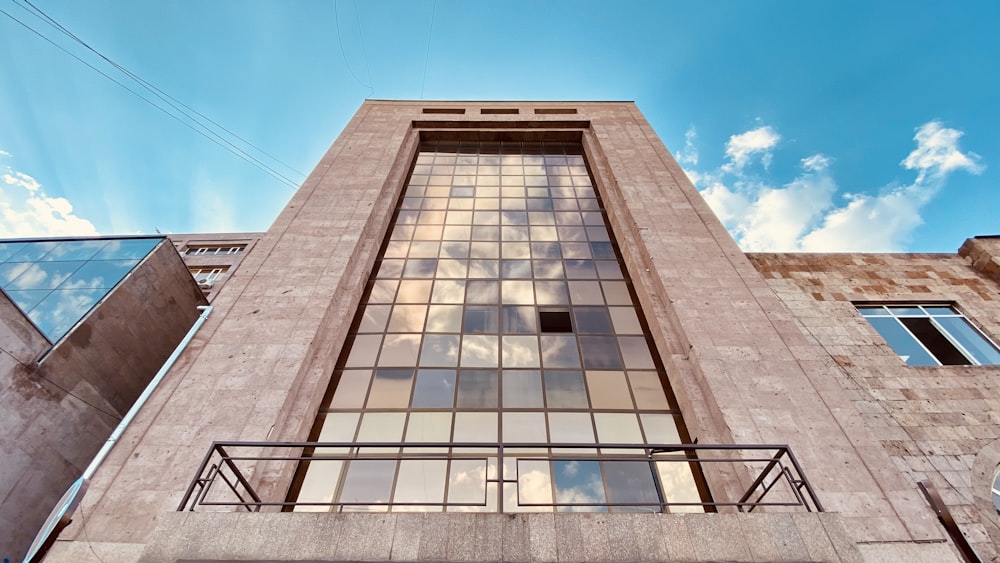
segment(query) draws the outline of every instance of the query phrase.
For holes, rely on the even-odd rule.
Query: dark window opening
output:
[[[465,108],[423,108],[422,113],[427,114],[465,114]]]
[[[540,332],[545,333],[566,333],[573,332],[571,318],[569,312],[564,310],[543,310],[539,312],[539,318]]]
[[[577,109],[573,108],[536,108],[534,111],[535,114],[543,115],[546,114],[576,114],[578,113]]]
[[[519,114],[519,109],[515,108],[483,108],[480,110],[481,114]]]
[[[970,361],[934,326],[929,318],[900,318],[900,322],[909,329],[914,336],[944,365],[971,365]]]

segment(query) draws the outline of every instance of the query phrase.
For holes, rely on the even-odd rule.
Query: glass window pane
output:
[[[642,328],[637,316],[634,308],[630,307],[610,307],[609,310],[615,334],[643,334]]]
[[[81,240],[79,241],[67,241],[60,243],[43,257],[42,260],[49,261],[89,260],[108,244],[108,240],[101,240],[85,241]]]
[[[552,497],[552,487],[550,471],[548,462],[543,460],[524,460],[517,463],[517,505],[526,507],[537,506],[539,510],[551,511]]]
[[[0,264],[0,286],[6,289],[10,289],[11,283],[26,270],[32,266],[33,264],[26,262],[17,263],[13,262]]]
[[[570,281],[568,284],[571,303],[575,305],[604,305],[604,301],[599,283],[595,281]]]
[[[501,274],[504,279],[517,279],[515,278],[529,279],[532,277],[531,262],[530,260],[502,260]]]
[[[421,335],[417,334],[387,334],[383,342],[382,347],[378,362],[378,366],[394,366],[411,367],[416,365],[417,357],[420,346]]]
[[[909,366],[934,366],[939,365],[930,355],[896,319],[888,317],[868,317],[869,322],[889,345]]]
[[[545,391],[547,404],[550,409],[588,409],[589,405],[582,371],[546,371],[544,375]]]
[[[341,373],[337,386],[330,404],[330,408],[338,409],[359,409],[363,407],[368,390],[372,377],[372,370],[346,370]]]
[[[584,334],[612,334],[612,330],[611,321],[606,308],[598,307],[577,307],[573,309],[574,319],[574,325],[577,333]]]
[[[589,413],[552,412],[547,414],[551,441],[555,443],[595,443],[595,438],[593,424]],[[554,450],[558,452],[562,450]]]
[[[502,337],[502,366],[509,368],[525,368],[540,367],[538,344],[538,336],[518,336],[506,335]]]
[[[553,461],[553,472],[556,494],[556,503],[568,506],[561,506],[556,509],[561,512],[592,511],[607,511],[603,506],[606,501],[599,461]]]
[[[537,303],[540,305],[569,305],[569,298],[566,283],[561,281],[536,281],[534,284],[537,297]]]
[[[473,304],[497,304],[499,299],[499,283],[495,281],[471,280],[466,283],[466,303]]]
[[[396,467],[396,460],[355,460],[348,463],[347,471],[339,501],[348,504],[384,503],[388,502]]]
[[[465,281],[441,280],[434,281],[431,303],[445,303],[460,304],[465,301]]]
[[[632,413],[594,413],[595,420],[599,442],[605,444],[639,444],[643,443],[641,434],[636,414]]]
[[[114,259],[129,260],[141,260],[157,245],[164,239],[158,238],[152,238],[150,239],[135,239],[113,240],[109,241],[93,258],[95,260],[110,260]]]
[[[357,438],[357,442],[401,442],[406,416],[406,412],[399,412],[381,413],[369,412],[363,414]]]
[[[406,429],[405,441],[409,443],[417,442],[430,443],[438,442],[442,443],[450,441],[451,431],[452,412],[412,412],[409,416]],[[406,448],[407,453],[415,450],[412,448]],[[422,449],[416,451],[427,451]]]
[[[618,352],[618,348],[614,336],[580,336],[580,347],[583,352],[584,367],[587,369],[621,369],[622,367]]]
[[[630,410],[634,408],[624,372],[618,371],[595,371],[587,370],[586,375],[587,384],[593,408],[598,409],[615,409],[619,410],[626,409]]]
[[[440,504],[444,501],[444,494],[448,460],[401,460],[399,467],[399,474],[396,484],[393,501],[399,503],[433,504],[438,506],[409,507],[410,510],[419,509],[433,511],[442,511]],[[399,511],[405,508],[396,506],[393,511]]]
[[[321,422],[322,426],[317,441],[322,442],[350,442],[354,441],[355,435],[360,417],[360,413],[326,413],[320,415]],[[317,448],[317,453],[321,453],[329,451],[332,453],[346,453],[346,448]],[[337,484],[333,482],[333,487]]]
[[[50,294],[52,290],[45,289],[41,290],[6,290],[5,292],[10,299],[24,312],[28,312]]]
[[[364,310],[358,332],[362,333],[379,332],[384,332],[386,327],[391,309],[390,305],[368,305]]]
[[[388,332],[421,332],[425,321],[427,307],[424,305],[395,305],[393,309],[388,325]]]
[[[540,335],[540,346],[542,354],[542,366],[548,368],[581,368],[579,353],[579,349],[575,337],[571,335]]]
[[[963,318],[957,317],[935,317],[935,321],[940,325],[971,354],[981,365],[1000,364],[1000,353]]]
[[[645,337],[637,336],[619,336],[618,343],[627,369],[655,369],[655,365],[647,342]]]
[[[85,263],[81,261],[67,261],[65,262],[39,262],[31,264],[26,268],[14,279],[6,285],[4,289],[18,290],[41,289],[54,289],[65,281]]]
[[[456,370],[419,369],[417,375],[411,406],[415,408],[450,408],[454,405]]]
[[[459,305],[431,305],[428,309],[428,313],[426,327],[426,332],[433,333],[457,333],[462,331],[462,307]]]
[[[502,402],[504,408],[543,408],[543,397],[541,375],[539,370],[503,370],[502,385],[503,389]]]
[[[499,310],[497,307],[477,306],[468,306],[465,310],[462,332],[469,334],[496,334],[498,331],[498,320]]]
[[[489,367],[494,368],[498,367],[499,359],[499,343],[498,336],[463,335],[462,340],[462,346],[461,367]]]
[[[496,370],[461,370],[459,374],[457,408],[496,408],[498,403],[498,386]]]
[[[464,460],[456,459],[451,462],[448,492],[448,503],[452,505],[461,504],[486,507],[486,492],[487,462],[483,459],[468,459]],[[473,509],[473,506],[456,508],[456,510]]]
[[[402,278],[433,278],[435,273],[438,261],[435,259],[408,259],[403,270]]]
[[[422,367],[453,367],[458,365],[459,347],[460,335],[448,335],[428,334],[424,336],[419,365]]]
[[[498,414],[494,412],[459,412],[455,414],[454,442],[472,442],[495,443],[498,439]]]
[[[677,427],[677,422],[675,415],[665,414],[642,413],[640,418],[644,432],[645,430],[646,443],[657,444],[679,444],[681,441]]]
[[[670,462],[658,461],[656,466],[664,498],[669,503],[701,503],[701,498],[689,464],[685,461],[674,461]],[[691,512],[705,512],[701,506],[685,506],[671,505],[667,507],[670,512],[678,513]]]
[[[369,303],[391,303],[395,300],[395,296],[399,283],[397,280],[376,280],[373,285],[368,300]]]
[[[413,369],[375,369],[375,374],[367,404],[368,408],[404,408],[410,403],[410,396],[413,379]]]
[[[62,338],[79,320],[83,318],[98,301],[106,295],[106,290],[100,289],[58,289],[53,291],[29,312],[28,316],[50,341],[54,342]],[[63,264],[58,261],[51,264]]]
[[[536,311],[533,307],[515,306],[503,306],[501,311],[503,322],[503,332],[506,334],[534,334],[538,332]]]
[[[502,430],[504,442],[523,443],[542,443],[547,441],[545,414],[541,412],[504,412],[502,416]]]
[[[345,363],[345,367],[370,367],[375,365],[375,361],[378,354],[382,338],[382,334],[376,334],[372,335],[356,335],[350,346],[350,353]]]
[[[614,507],[613,511],[647,511],[659,505],[659,496],[649,462],[644,461],[610,461],[604,462],[604,473],[607,485],[608,499],[610,503],[637,503],[637,508],[631,510],[627,507]]]
[[[628,376],[636,403],[637,408],[645,410],[666,410],[670,408],[658,375],[656,371],[629,371]]]

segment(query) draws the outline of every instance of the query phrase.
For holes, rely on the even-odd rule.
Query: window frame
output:
[[[1000,365],[1000,363],[982,363],[964,344],[936,319],[941,318],[959,318],[986,344],[1000,355],[1000,348],[996,343],[952,302],[855,302],[854,305],[858,313],[866,320],[868,324],[907,365],[913,367],[941,367],[949,365],[969,365],[973,366]],[[944,364],[938,356],[901,320],[906,318],[927,319],[935,330],[957,350],[967,360],[966,364]],[[871,322],[870,318],[890,318],[895,320],[898,325],[936,364],[929,366],[910,364],[908,359],[903,356],[875,324]],[[893,311],[902,308],[918,310],[923,314],[901,313]],[[929,308],[935,309],[948,308],[952,314],[944,314],[928,311]],[[866,310],[870,311],[881,310],[881,314],[865,314]]]

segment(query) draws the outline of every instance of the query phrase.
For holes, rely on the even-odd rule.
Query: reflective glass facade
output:
[[[680,444],[687,434],[664,386],[665,376],[657,362],[579,144],[545,143],[423,143],[393,222],[312,437],[322,442],[390,442],[405,446],[353,448],[358,460],[311,461],[301,474],[297,502],[345,502],[344,510],[524,511],[531,510],[645,510],[660,501],[699,502],[699,494],[688,463],[650,463],[643,444]],[[610,444],[640,446],[634,449],[599,448]],[[420,443],[449,443],[451,447],[419,447]],[[373,459],[382,453],[411,459]],[[348,451],[313,451],[316,457]]]
[[[25,241],[0,241],[0,287],[20,309],[24,312],[51,342],[57,342],[129,273],[164,237],[149,238]]]

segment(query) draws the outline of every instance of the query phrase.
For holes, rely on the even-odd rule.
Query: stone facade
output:
[[[996,333],[998,311],[988,308],[997,286],[954,256],[897,258],[926,261],[900,277],[884,277],[861,256],[855,286],[838,271],[797,278],[797,259],[813,267],[806,257],[744,255],[635,107],[629,102],[398,102],[367,100],[279,217],[213,300],[214,313],[92,481],[76,522],[61,534],[47,561],[78,561],[98,552],[104,561],[170,561],[188,558],[311,558],[331,560],[699,560],[886,560],[941,561],[958,558],[947,535],[913,483],[918,473],[934,470],[940,490],[951,493],[942,471],[969,474],[980,450],[992,439],[992,417],[984,373],[968,367],[911,373],[854,311],[850,301],[863,291],[887,300],[901,287],[924,300],[940,287],[961,296],[960,306],[989,333]],[[307,439],[423,135],[443,139],[470,131],[532,139],[558,130],[579,138],[637,296],[691,436],[703,444],[790,444],[824,505],[825,514],[585,515],[342,514],[328,515],[211,513],[178,514],[174,511],[212,440],[299,441]],[[931,377],[954,386],[950,415],[969,405],[987,437],[962,436],[969,446],[960,453],[942,428],[969,428],[973,423],[944,416],[932,424],[926,394]],[[283,500],[292,481],[294,466],[261,462],[247,476],[263,498]],[[736,464],[706,471],[707,484],[716,499],[736,499],[751,484],[746,468]],[[909,425],[927,432],[909,434],[894,417],[890,400],[914,406]],[[978,547],[989,550],[987,524],[965,528]],[[887,372],[907,381],[913,399],[884,384]],[[930,263],[953,278],[930,278]],[[251,544],[249,538],[268,537],[267,545]],[[633,543],[616,541],[629,531]],[[783,266],[796,275],[778,277]],[[909,457],[926,461],[914,468]]]
[[[853,303],[951,303],[987,335],[1000,335],[1000,293],[996,284],[997,238],[971,239],[963,247],[960,255],[924,254],[758,254],[748,255],[780,300],[792,313],[800,329],[825,350],[836,367],[831,373],[839,388],[851,395],[855,415],[864,425],[864,433],[880,444],[911,487],[928,478],[936,486],[962,530],[984,560],[995,560],[1000,530],[989,492],[1000,455],[1000,398],[995,393],[1000,366],[911,367],[906,365],[857,311]]]

